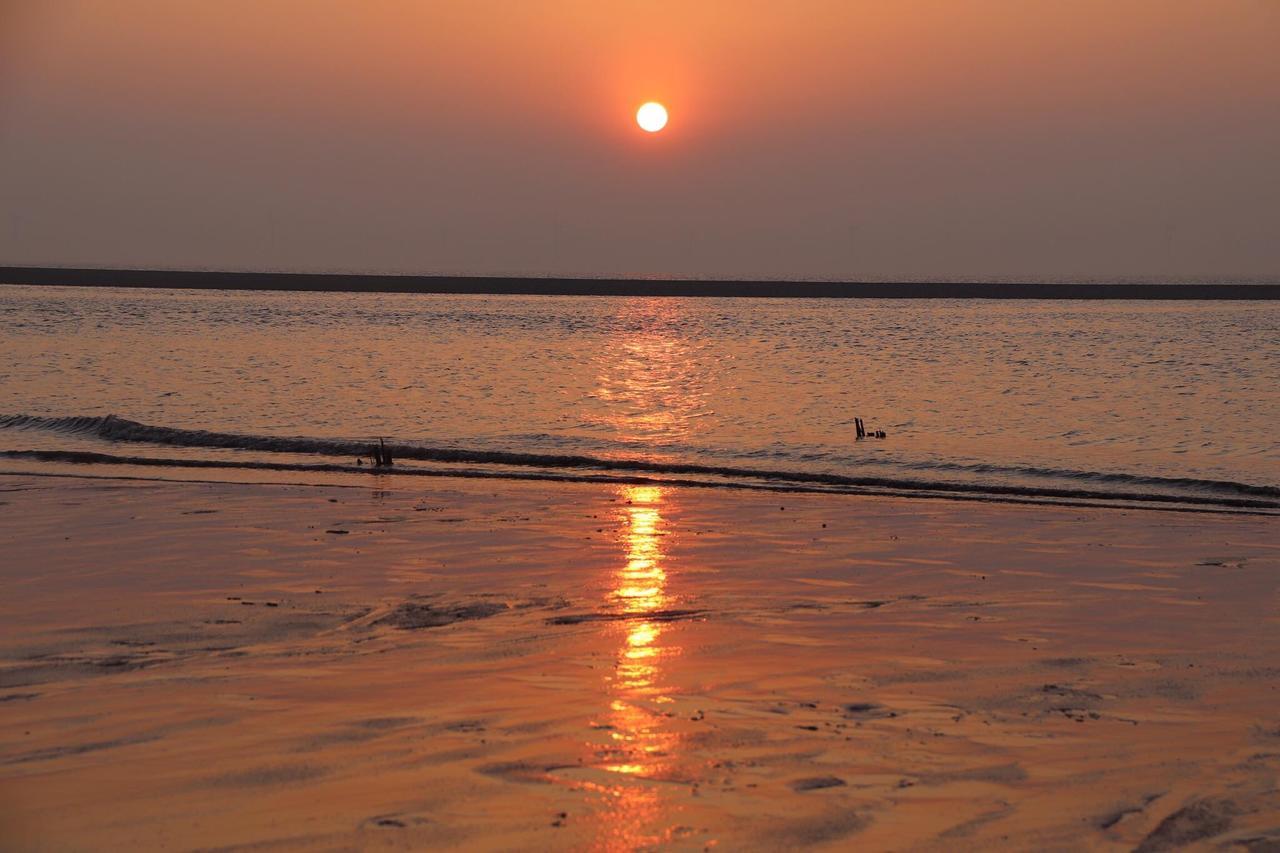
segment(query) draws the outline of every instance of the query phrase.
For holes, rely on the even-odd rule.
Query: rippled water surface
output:
[[[1025,488],[1105,488],[1123,491],[1232,492],[1234,485],[1280,488],[1280,394],[1280,308],[1273,303],[677,299],[214,292],[4,287],[0,296],[0,451],[55,450],[183,459],[318,461],[349,466],[371,438],[386,437],[407,466],[496,465],[549,470],[634,464],[647,476],[827,475],[908,483],[958,483]],[[855,441],[854,417],[888,433],[885,440]],[[271,446],[270,437],[336,440]]]

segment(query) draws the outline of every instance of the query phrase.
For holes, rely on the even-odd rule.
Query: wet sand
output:
[[[438,481],[411,490],[129,481],[0,475],[0,619],[0,847],[19,850],[164,849],[590,848],[769,849],[808,846],[872,849],[1274,849],[1280,842],[1280,625],[1278,520],[1264,517],[603,485]]]

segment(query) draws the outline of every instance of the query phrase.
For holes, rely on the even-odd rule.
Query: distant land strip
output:
[[[1280,300],[1280,284],[1197,283],[1179,284],[1100,283],[833,282],[829,281],[502,277],[330,273],[240,272],[140,269],[109,269],[0,266],[0,283],[21,285],[287,291],[578,296],[805,298],[1003,299],[1098,300]]]

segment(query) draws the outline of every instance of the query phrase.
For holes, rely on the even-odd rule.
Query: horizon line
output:
[[[1280,283],[1192,283],[977,281],[846,281],[815,279],[654,278],[321,272],[251,271],[95,267],[0,266],[0,283],[29,286],[114,287],[149,289],[233,290],[491,295],[781,298],[1157,300],[1280,300]]]

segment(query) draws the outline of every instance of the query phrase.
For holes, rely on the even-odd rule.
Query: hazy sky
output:
[[[307,270],[761,277],[918,278],[1280,276],[1280,0],[476,0],[404,2],[290,0],[0,0],[0,263]],[[651,98],[670,107],[669,129],[652,137],[635,128],[633,111]]]

